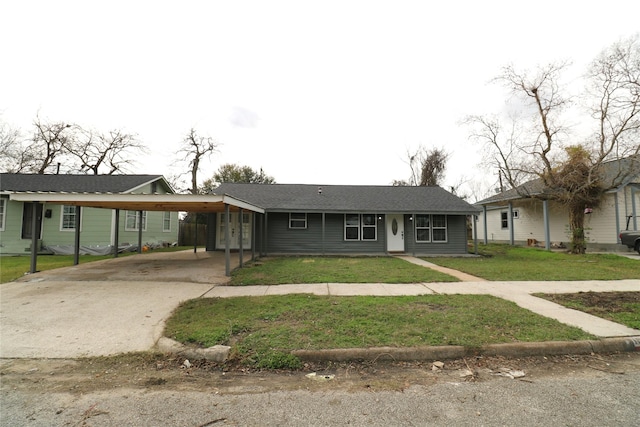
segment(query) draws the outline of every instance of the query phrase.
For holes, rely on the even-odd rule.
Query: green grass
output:
[[[438,265],[455,269],[484,279],[498,281],[504,280],[523,281],[541,280],[545,281],[568,280],[607,280],[640,279],[640,262],[635,260],[613,254],[595,254],[575,255],[534,248],[491,244],[479,246],[480,258],[428,258],[427,260]]]
[[[265,259],[253,264],[248,264],[246,268],[235,270],[232,274],[231,285],[264,285],[306,283],[406,283],[459,281],[454,277],[392,257],[280,257]]]
[[[0,283],[6,283],[18,279],[30,271],[30,255],[22,255],[20,256],[0,256]],[[74,261],[74,255],[38,255],[37,260],[37,271],[44,271],[58,268],[72,266]],[[78,258],[80,264],[113,258],[113,255],[100,256],[98,255],[82,255]],[[158,248],[146,253],[179,251],[191,249],[194,247],[183,247],[178,247]],[[137,254],[137,252],[128,252],[117,255],[120,257]]]
[[[440,295],[389,297],[358,296],[354,297],[339,297],[304,295],[276,296],[196,299],[182,303],[166,323],[165,335],[180,342],[206,347],[218,344],[231,346],[236,359],[250,366],[269,368],[296,368],[298,363],[289,356],[290,350],[301,349],[351,348],[384,346],[401,347],[436,345],[459,345],[473,348],[487,344],[495,343],[593,339],[594,337],[574,327],[570,327],[518,307],[515,303],[484,295]]]

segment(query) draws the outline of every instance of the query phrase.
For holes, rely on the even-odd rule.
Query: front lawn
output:
[[[288,353],[292,350],[372,347],[385,346],[400,347],[444,345],[457,345],[473,347],[496,343],[594,339],[594,337],[577,328],[571,327],[521,308],[514,303],[486,295],[439,295],[388,297],[358,296],[354,297],[340,297],[305,295],[195,299],[182,303],[166,323],[165,335],[180,342],[206,347],[219,344],[232,346],[232,354],[235,360],[250,366],[262,368],[294,368],[299,366],[299,361]]]
[[[266,258],[254,263],[247,264],[245,268],[235,270],[232,274],[231,285],[264,285],[314,283],[403,283],[442,282],[459,281],[454,277],[392,257],[279,257],[275,258]]]
[[[631,259],[613,254],[595,254],[575,255],[536,248],[491,244],[478,246],[481,257],[475,258],[424,258],[432,263],[457,270],[492,281],[524,281],[595,280],[640,279],[640,261]]]

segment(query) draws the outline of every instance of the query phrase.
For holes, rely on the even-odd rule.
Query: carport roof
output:
[[[227,203],[231,210],[245,209],[260,213],[265,211],[261,208],[228,195],[218,195],[214,194],[206,195],[176,194],[124,194],[102,193],[76,193],[44,192],[23,192],[10,194],[10,199],[17,201],[51,203],[89,207],[129,210],[136,211],[173,211],[196,212],[223,212]]]

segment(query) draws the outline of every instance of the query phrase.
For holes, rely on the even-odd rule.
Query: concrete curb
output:
[[[319,362],[333,361],[337,362],[361,360],[372,361],[392,360],[397,361],[409,361],[453,359],[472,356],[495,356],[514,357],[543,356],[573,354],[607,353],[640,351],[640,336],[634,337],[608,338],[592,341],[566,341],[531,343],[513,343],[488,345],[477,348],[468,348],[461,346],[440,346],[405,348],[382,347],[372,348],[339,349],[319,350],[295,350],[291,353],[304,361]]]
[[[435,346],[402,348],[388,347],[313,350],[295,350],[290,353],[304,361],[315,362],[378,361],[428,361],[452,359],[475,356],[492,356],[515,357],[565,355],[574,354],[608,353],[627,352],[640,352],[640,336],[627,337],[607,338],[599,340],[573,341],[560,341],[533,343],[512,343],[487,345],[478,348],[458,346]],[[203,349],[189,347],[166,337],[161,337],[155,346],[161,352],[177,354],[192,360],[204,359],[217,362],[225,362],[231,347],[219,345]]]

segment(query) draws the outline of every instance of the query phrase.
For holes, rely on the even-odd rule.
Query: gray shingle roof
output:
[[[0,178],[0,191],[5,192],[58,192],[81,193],[125,193],[133,190],[138,187],[154,181],[160,180],[164,181],[163,175],[73,175],[61,174],[57,175],[37,174],[13,174],[1,173]]]
[[[399,186],[361,186],[339,185],[272,184],[223,183],[214,192],[220,195],[225,194],[261,207],[268,211],[329,212],[415,213],[419,212],[461,214],[475,214],[479,210],[456,196],[437,186],[421,187]]]

